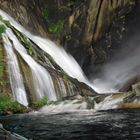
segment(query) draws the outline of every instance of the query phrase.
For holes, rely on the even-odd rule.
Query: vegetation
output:
[[[36,109],[48,104],[48,98],[46,96],[41,99],[36,101],[33,101],[31,106],[35,109]]]
[[[21,113],[25,112],[27,108],[15,101],[14,101],[8,96],[3,93],[0,93],[0,114],[16,113]]]
[[[2,37],[2,33],[4,33],[6,29],[4,25],[2,24],[0,24],[0,39]]]
[[[33,49],[31,44],[27,44],[29,45],[28,52],[32,57],[33,54]]]
[[[61,32],[62,32],[64,25],[64,20],[59,20],[55,23],[52,23],[50,24],[48,29],[49,31],[49,32],[53,33],[57,33],[57,34]]]
[[[42,12],[43,19],[44,18],[47,22],[49,15],[49,14],[47,6],[46,5]]]
[[[46,5],[42,12],[42,15],[43,17],[46,21],[48,25],[48,30],[50,33],[59,34],[62,32],[64,25],[64,19],[60,19],[56,21],[52,21],[49,17],[49,11],[47,6]]]

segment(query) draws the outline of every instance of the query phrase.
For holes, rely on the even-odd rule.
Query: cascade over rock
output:
[[[32,104],[33,101],[40,99],[46,96],[50,101],[61,100],[64,98],[73,96],[78,95],[84,96],[91,95],[95,95],[96,93],[95,91],[84,83],[82,83],[87,81],[77,64],[72,57],[70,57],[63,51],[60,53],[61,50],[57,49],[56,50],[59,54],[60,58],[63,52],[65,57],[60,61],[62,62],[66,60],[70,63],[72,67],[67,66],[67,63],[65,63],[66,67],[59,61],[55,62],[54,59],[58,60],[55,55],[50,56],[51,52],[51,47],[55,49],[55,44],[51,43],[51,41],[39,38],[34,36],[30,34],[25,30],[17,24],[17,29],[13,26],[17,23],[12,22],[13,20],[7,15],[0,11],[0,15],[6,17],[1,17],[1,24],[5,26],[6,29],[1,38],[2,46],[1,46],[4,50],[6,55],[4,60],[7,61],[7,67],[9,72],[9,76],[13,97],[16,100],[20,103],[24,105]],[[76,67],[76,71],[79,70],[76,76],[73,72],[76,72],[71,70]],[[13,25],[12,26],[8,21],[4,20],[4,18],[8,18]],[[45,48],[49,47],[50,53]],[[43,44],[45,42],[48,44]],[[67,70],[68,67],[68,72]]]

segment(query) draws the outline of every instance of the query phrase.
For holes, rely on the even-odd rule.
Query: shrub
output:
[[[58,33],[62,32],[64,25],[64,20],[60,19],[62,20],[58,20],[57,23],[52,23],[50,24],[48,30],[50,31],[48,32],[54,33]]]
[[[26,111],[26,107],[25,107],[17,102],[12,100],[10,97],[2,93],[0,93],[0,113],[3,114],[7,114],[8,112],[15,113],[22,113]]]
[[[35,108],[39,108],[47,104],[48,102],[48,98],[46,96],[44,97],[43,98],[36,101],[33,101],[32,103],[32,107]]]

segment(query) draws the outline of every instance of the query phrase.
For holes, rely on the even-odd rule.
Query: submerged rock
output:
[[[0,139],[3,140],[27,140],[27,139],[15,133],[12,133],[8,131],[3,128],[2,124],[0,124],[1,128],[0,126]]]

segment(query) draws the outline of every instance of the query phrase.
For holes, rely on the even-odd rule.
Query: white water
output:
[[[6,34],[12,41],[14,46],[17,51],[22,57],[24,60],[29,66],[31,68],[33,80],[37,98],[39,99],[45,96],[47,96],[49,100],[56,100],[56,96],[52,80],[50,74],[41,66],[35,61],[34,60],[26,51],[26,50],[19,41],[10,28],[7,28],[6,30]]]
[[[20,103],[26,106],[28,105],[28,101],[27,100],[25,88],[23,83],[23,79],[21,74],[20,71],[17,59],[13,49],[13,47],[11,43],[6,35],[3,35],[4,46],[6,51],[8,66],[9,75],[11,87],[14,99],[18,101]]]
[[[87,110],[87,103],[83,101],[84,102],[79,102],[79,100],[75,100],[77,99],[73,100],[67,100],[60,103],[56,105],[52,104],[52,105],[42,107],[39,111],[40,112],[45,113],[43,112],[48,113],[57,113],[60,112],[58,113],[63,112],[73,112],[81,110]]]
[[[67,91],[63,81],[60,77],[59,79],[58,77],[57,82],[60,88],[60,91],[63,97],[66,97],[67,95]]]
[[[18,30],[22,33],[26,35],[29,38],[43,50],[52,56],[56,63],[70,76],[79,80],[80,81],[85,83],[90,86],[96,91],[98,91],[98,88],[95,87],[88,81],[81,68],[72,56],[66,53],[64,49],[59,47],[54,43],[51,41],[47,39],[44,39],[40,37],[32,35],[31,33],[26,30],[20,25],[12,18],[7,14],[4,11],[0,10],[0,14],[4,19],[8,20],[11,24],[12,25]]]
[[[113,99],[112,96],[107,96],[109,97],[106,97],[103,101],[98,104],[95,103],[94,110],[105,110],[114,109],[118,108],[119,104],[122,102],[124,97],[120,97],[120,98]]]

